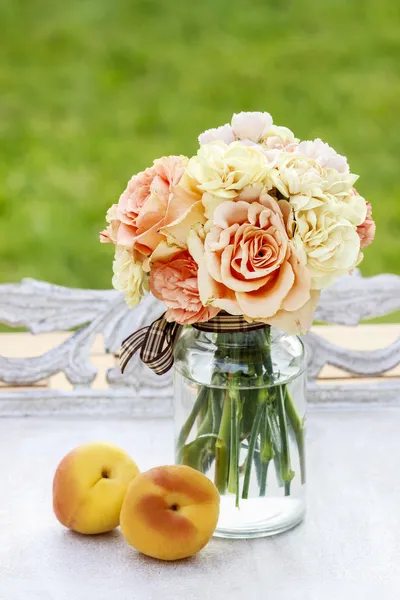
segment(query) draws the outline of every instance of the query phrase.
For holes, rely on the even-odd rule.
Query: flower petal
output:
[[[245,280],[244,278],[240,279],[231,274],[231,265],[234,247],[231,244],[224,249],[221,255],[221,280],[224,285],[230,289],[237,292],[252,292],[259,289],[266,284],[270,277],[268,276]]]
[[[289,259],[289,263],[291,264],[295,277],[293,285],[284,300],[282,306],[283,309],[289,311],[294,311],[300,309],[310,298],[311,277],[307,268],[299,262],[297,258],[293,254]]]
[[[311,290],[310,297],[308,301],[299,309],[295,311],[288,311],[282,310],[277,313],[265,321],[273,327],[277,327],[290,334],[303,335],[311,328],[313,320],[314,313],[318,303],[320,295],[320,292],[316,290]]]
[[[161,227],[159,231],[166,237],[169,243],[181,246],[183,248],[187,248],[187,242],[188,232],[192,229],[198,230],[201,225],[205,223],[204,210],[201,201],[198,201],[193,204],[175,221],[166,226]]]
[[[163,239],[157,246],[153,252],[149,257],[149,264],[160,261],[161,262],[165,262],[172,258],[175,255],[182,252],[182,248],[176,245],[170,244],[165,240]]]
[[[238,303],[244,314],[252,318],[266,318],[274,315],[281,307],[283,301],[294,283],[294,273],[291,265],[287,262],[282,264],[276,277],[270,279],[266,285],[255,291],[245,293],[237,291],[236,296]]]

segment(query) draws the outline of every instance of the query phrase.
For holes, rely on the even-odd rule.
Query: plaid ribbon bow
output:
[[[173,352],[175,343],[183,326],[175,322],[167,322],[164,313],[150,325],[140,329],[132,334],[122,342],[120,353],[120,366],[123,373],[128,363],[135,353],[140,350],[140,359],[159,376],[165,373],[172,367],[174,361]],[[221,333],[228,333],[249,331],[267,327],[264,323],[255,322],[249,323],[241,316],[236,316],[221,312],[215,317],[207,322],[194,324],[193,327],[201,331]]]
[[[182,327],[179,323],[166,321],[164,313],[149,326],[140,329],[132,334],[122,342],[120,354],[120,366],[123,374],[127,364],[136,352],[140,349],[140,359],[157,374],[161,375],[167,372],[172,366],[174,361],[173,356],[173,348],[178,335]]]

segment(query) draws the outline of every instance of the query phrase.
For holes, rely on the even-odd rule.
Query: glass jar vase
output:
[[[306,399],[305,394],[306,375],[303,343],[298,338],[266,326],[256,330],[228,333],[208,332],[192,327],[183,332],[175,347],[175,366],[174,383],[175,395],[176,463],[192,466],[213,480],[221,495],[221,509],[215,536],[234,538],[262,537],[283,532],[301,521],[305,513],[305,450],[304,446]]]

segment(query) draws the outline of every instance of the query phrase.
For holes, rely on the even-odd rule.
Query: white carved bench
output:
[[[0,322],[12,327],[26,327],[31,333],[0,333],[0,416],[90,415],[129,416],[165,416],[171,413],[172,386],[170,373],[160,377],[155,375],[135,356],[123,377],[119,372],[116,354],[122,340],[135,329],[149,323],[162,313],[163,306],[149,295],[134,311],[128,309],[120,293],[112,290],[103,291],[72,289],[25,278],[20,284],[0,284]],[[344,276],[322,293],[315,319],[331,326],[316,325],[304,339],[308,356],[309,400],[314,403],[368,402],[383,401],[396,404],[400,399],[400,324],[378,325],[359,325],[359,321],[389,314],[400,309],[400,277],[393,275],[381,275],[365,279],[357,272],[350,276]]]

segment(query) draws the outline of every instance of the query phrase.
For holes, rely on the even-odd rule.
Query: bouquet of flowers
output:
[[[354,188],[358,176],[351,173],[346,159],[321,140],[301,141],[286,127],[274,125],[271,115],[265,111],[234,114],[230,124],[206,131],[199,136],[199,149],[194,157],[170,156],[157,159],[150,167],[132,177],[117,203],[112,205],[107,214],[107,227],[100,235],[102,242],[112,242],[115,246],[113,286],[124,293],[128,305],[133,308],[148,290],[166,305],[164,321],[181,325],[199,325],[224,315],[233,315],[248,323],[259,323],[276,327],[289,333],[305,333],[310,327],[321,290],[341,275],[351,272],[363,258],[362,249],[372,242],[375,231],[370,204]],[[238,485],[234,475],[238,469],[238,445],[247,437],[257,450],[264,439],[261,414],[256,431],[243,431],[248,401],[236,397],[237,420],[230,432],[229,462],[218,473],[219,490],[224,490],[231,480],[231,489],[238,494]],[[293,411],[285,389],[279,389],[267,398],[258,396],[259,405],[275,405],[278,413],[281,399],[301,448],[301,425]],[[216,455],[225,410],[222,405],[218,423],[212,424],[218,440],[208,444],[201,460],[207,462]],[[185,452],[185,442],[189,433],[186,428],[180,437],[179,459],[190,463],[190,452]],[[260,343],[269,348],[268,327],[264,327]],[[281,474],[285,483],[290,483],[290,468]],[[260,376],[270,378],[270,367],[267,363]],[[278,415],[277,422],[283,436],[284,421]],[[199,389],[199,398],[207,404],[205,394]],[[203,414],[205,430],[207,426],[207,410]]]

